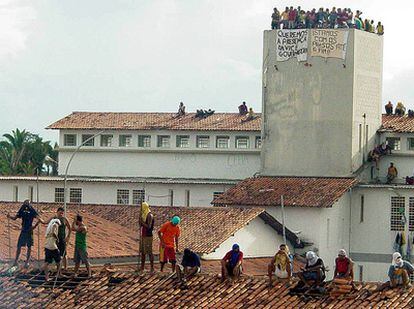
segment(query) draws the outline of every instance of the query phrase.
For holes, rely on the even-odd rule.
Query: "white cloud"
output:
[[[26,47],[26,41],[30,32],[30,28],[35,18],[35,12],[33,8],[18,1],[4,0],[0,0],[0,60],[6,58],[14,57]]]

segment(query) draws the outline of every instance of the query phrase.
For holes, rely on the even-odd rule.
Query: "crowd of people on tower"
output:
[[[277,8],[274,8],[272,16],[271,29],[300,29],[323,28],[327,29],[344,28],[353,28],[373,33],[380,35],[384,35],[384,27],[380,21],[375,25],[375,21],[362,17],[363,12],[358,10],[354,13],[350,8],[339,8],[333,7],[332,9],[324,8],[305,10],[299,6],[295,8],[291,6],[280,12]]]
[[[33,231],[39,223],[47,225],[45,236],[45,260],[43,268],[45,275],[45,280],[49,281],[49,266],[55,261],[57,268],[56,277],[60,277],[63,259],[65,258],[71,232],[75,232],[74,262],[75,262],[74,272],[76,276],[81,262],[85,263],[88,273],[91,277],[91,268],[88,258],[86,237],[88,231],[81,215],[76,215],[71,226],[67,219],[63,208],[59,206],[55,216],[51,217],[48,221],[44,221],[27,199],[14,216],[7,214],[8,218],[13,220],[22,219],[22,227],[18,242],[14,266],[17,266],[21,248],[27,245],[28,251],[25,267],[28,267],[30,256],[30,250],[33,245]],[[269,287],[273,286],[274,278],[292,284],[292,278],[297,276],[296,285],[291,287],[291,292],[302,292],[309,290],[326,293],[326,274],[328,270],[322,258],[313,251],[306,252],[305,257],[306,262],[299,272],[294,273],[293,262],[294,257],[290,252],[287,244],[281,244],[277,252],[269,262],[267,272],[269,280]],[[159,260],[161,273],[167,263],[171,263],[171,272],[176,278],[178,286],[182,289],[188,289],[187,281],[201,272],[202,263],[199,255],[189,248],[185,248],[180,262],[177,255],[180,251],[179,241],[181,233],[181,218],[175,214],[171,219],[161,225],[157,233],[159,240]],[[139,250],[141,255],[139,273],[144,272],[146,256],[149,256],[151,273],[155,273],[154,266],[153,241],[155,217],[147,202],[142,202],[139,216],[140,240]],[[221,281],[235,282],[243,274],[243,253],[239,244],[234,244],[221,260]],[[407,288],[411,286],[409,278],[414,272],[414,266],[408,261],[403,260],[400,252],[395,252],[388,273],[389,281],[381,288],[403,286]],[[354,286],[353,262],[345,250],[340,249],[335,260],[332,283],[343,283],[348,286],[342,287],[342,291],[350,291]],[[33,224],[36,218],[37,222]],[[66,264],[62,266],[66,268]]]

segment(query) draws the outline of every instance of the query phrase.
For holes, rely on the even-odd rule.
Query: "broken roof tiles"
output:
[[[264,177],[249,178],[242,181],[219,196],[214,199],[212,203],[216,205],[260,206],[280,206],[282,194],[284,197],[284,206],[312,207],[330,207],[345,193],[351,188],[357,184],[356,178],[310,177]]]
[[[142,113],[120,112],[73,112],[73,113],[48,126],[47,129],[92,129],[125,130],[162,130],[217,131],[261,131],[261,113],[256,114],[254,119],[247,121],[246,116],[242,116],[237,113],[216,113],[203,119],[195,118],[195,113],[187,113],[185,116],[177,117],[175,113]]]

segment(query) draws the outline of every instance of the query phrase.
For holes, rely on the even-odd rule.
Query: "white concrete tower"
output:
[[[262,175],[317,176],[348,176],[360,169],[364,158],[375,143],[376,132],[381,123],[383,48],[383,36],[352,29],[339,31],[349,31],[345,59],[310,56],[312,46],[310,31],[308,37],[308,50],[307,61],[298,62],[295,57],[285,61],[277,61],[277,30],[264,31],[263,80],[263,138],[261,171]],[[330,30],[310,30],[314,31],[332,31]]]

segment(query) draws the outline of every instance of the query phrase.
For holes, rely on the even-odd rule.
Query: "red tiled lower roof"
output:
[[[180,249],[189,248],[199,253],[211,253],[226,240],[252,220],[259,216],[265,210],[260,208],[254,209],[205,207],[172,207],[152,206],[152,211],[155,217],[155,232],[153,245],[154,253],[158,252],[158,239],[156,232],[160,226],[174,215],[178,215],[182,218],[181,225],[182,233],[180,239]],[[88,256],[97,258],[133,256],[138,254],[138,221],[140,208],[136,206],[114,205],[94,205],[90,204],[74,205],[70,204],[68,208],[68,219],[72,219],[76,213],[81,213],[89,230],[88,239]],[[0,224],[0,259],[7,259],[9,255],[8,234],[9,229],[7,224],[6,213],[16,213],[21,203],[0,202],[0,220],[6,224]],[[55,203],[43,203],[38,205],[34,204],[35,209],[39,209],[42,219],[47,219],[54,215],[58,206],[63,206]],[[21,220],[15,221],[10,220],[11,228],[11,255],[14,256]],[[43,251],[45,227],[40,226],[40,257],[44,256]],[[37,231],[34,235],[35,243],[32,256],[37,259]],[[73,257],[73,245],[74,237],[71,237],[71,244],[68,248],[69,257]]]
[[[384,131],[400,133],[413,133],[414,131],[414,118],[411,118],[407,116],[388,115],[384,114],[382,116],[382,125],[379,131]]]
[[[93,214],[84,209],[73,209],[73,207],[69,207],[67,217],[71,224],[76,213],[81,213],[88,228],[87,245],[88,243],[88,253],[91,258],[101,258],[130,256],[138,254],[137,233],[130,229],[121,225]],[[20,219],[15,221],[6,219],[6,213],[14,215],[21,206],[17,203],[0,203],[0,232],[0,260],[9,259],[9,234],[11,239],[11,258],[14,258],[18,237],[20,233],[21,223]],[[38,239],[40,242],[40,259],[43,259],[44,255],[45,226],[40,224],[38,233],[38,228],[34,232],[34,245],[32,249],[32,258],[38,260]],[[41,217],[46,220],[55,215],[57,206],[52,204],[50,205],[34,205],[35,208],[39,210]],[[67,253],[69,258],[73,258],[74,242],[74,234],[72,234]],[[20,256],[21,260],[25,258],[25,249]],[[9,229],[8,222],[10,222],[10,231]]]
[[[212,203],[216,205],[260,206],[280,206],[281,200],[283,194],[285,206],[316,207],[330,207],[345,193],[351,188],[357,184],[356,178],[333,178],[311,177],[264,177],[249,178],[242,181],[219,196],[214,199]]]
[[[73,113],[48,126],[47,129],[102,129],[137,130],[194,130],[217,131],[261,131],[261,114],[255,114],[255,118],[251,120],[246,120],[246,116],[242,116],[237,113],[216,113],[203,119],[195,118],[195,113],[187,113],[185,116],[177,117],[175,113],[142,113],[120,112],[73,112]]]
[[[262,278],[244,276],[232,285],[222,283],[217,276],[200,274],[188,281],[188,290],[183,290],[178,287],[175,279],[166,274],[144,275],[137,275],[133,273],[117,272],[110,274],[104,273],[95,275],[91,279],[84,281],[73,290],[50,292],[50,290],[38,288],[34,289],[29,286],[17,283],[11,278],[4,277],[0,279],[0,304],[5,307],[38,308],[149,308],[310,308],[329,308],[333,309],[352,308],[413,308],[414,302],[414,287],[407,290],[397,289],[384,292],[375,292],[379,284],[371,283],[356,283],[357,290],[346,297],[332,299],[327,296],[318,298],[304,297],[289,294],[289,289],[293,286],[280,282],[269,288],[267,279]]]

